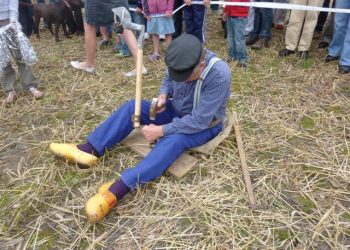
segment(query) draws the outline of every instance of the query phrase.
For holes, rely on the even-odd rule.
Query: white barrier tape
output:
[[[254,7],[261,8],[278,9],[295,10],[299,10],[323,12],[345,13],[346,13],[350,14],[350,9],[328,8],[319,7],[293,4],[280,3],[260,2],[237,2],[215,1],[211,1],[210,5],[216,4],[220,5],[233,6]],[[202,0],[198,2],[192,2],[192,4],[199,4],[203,5],[203,4]]]
[[[312,11],[323,12],[344,13],[350,14],[350,9],[328,8],[312,6],[301,5],[293,4],[280,3],[260,2],[237,2],[215,1],[211,1],[210,5],[218,4],[216,5],[233,6],[250,7],[263,8],[276,9],[297,10]],[[187,5],[184,4],[174,10],[172,14],[174,14],[184,7],[185,6]],[[153,15],[149,15],[152,17],[161,17],[166,16],[163,14],[157,14]],[[203,5],[203,1],[194,2],[193,0],[192,4],[198,4]],[[135,8],[130,8],[129,10],[133,11],[137,10]]]

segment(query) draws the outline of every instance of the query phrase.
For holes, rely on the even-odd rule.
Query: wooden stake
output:
[[[240,131],[240,129],[236,112],[233,112],[233,122],[236,138],[240,158],[243,172],[244,179],[248,195],[249,203],[251,208],[255,209],[257,207],[256,202],[255,196],[253,190],[250,176],[248,166],[246,160],[245,152],[243,147],[243,143]]]

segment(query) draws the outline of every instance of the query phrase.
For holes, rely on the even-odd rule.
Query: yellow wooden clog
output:
[[[116,197],[114,194],[107,190],[107,191],[97,193],[88,200],[86,204],[85,209],[88,219],[91,223],[96,223],[102,220],[110,211],[115,205],[117,201]]]
[[[98,159],[98,157],[80,150],[79,150],[75,144],[68,144],[54,143],[50,143],[49,147],[51,151],[51,152],[60,157],[62,157],[66,159],[71,163],[75,163],[90,167],[96,163]]]

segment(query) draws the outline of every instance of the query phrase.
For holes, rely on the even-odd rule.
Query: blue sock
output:
[[[89,154],[91,154],[95,156],[100,157],[98,153],[91,144],[87,142],[86,144],[81,144],[77,145],[77,148],[80,150]]]
[[[116,197],[118,201],[122,199],[124,196],[130,192],[130,188],[120,179],[118,180],[117,180],[110,186],[109,191],[113,193]]]

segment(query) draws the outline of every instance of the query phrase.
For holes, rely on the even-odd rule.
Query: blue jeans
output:
[[[141,15],[135,14],[137,13],[133,11],[129,11],[130,15],[131,15],[131,19],[133,23],[145,25],[145,19],[142,13]],[[121,38],[120,43],[118,47],[120,48],[120,52],[124,55],[130,56],[130,53],[129,49],[125,41],[122,36],[120,36]],[[138,6],[136,5],[130,5],[129,3],[129,7],[131,8],[135,8]],[[137,31],[136,34],[136,38],[138,38],[140,33],[140,32]]]
[[[333,39],[329,47],[329,55],[336,57],[340,55],[339,65],[350,66],[350,14],[342,13],[336,13],[334,20],[334,32]],[[350,0],[336,0],[336,8],[341,8],[350,9]]]
[[[244,31],[247,19],[246,18],[232,17],[228,17],[227,22],[227,36],[228,44],[229,56],[230,58],[239,60],[239,62],[244,63],[248,62],[247,61],[247,54]]]
[[[271,30],[273,19],[273,11],[272,9],[262,8],[255,8],[254,23],[254,27],[253,31],[249,34],[252,39],[257,39],[261,37],[262,38],[268,40],[270,40],[271,36]],[[253,2],[273,2],[273,0],[256,0]]]
[[[185,150],[204,144],[216,136],[222,129],[222,123],[194,134],[172,134],[160,138],[149,154],[138,164],[135,167],[126,169],[121,176],[122,181],[131,189],[135,189],[138,185],[143,185],[159,177]],[[124,104],[99,126],[88,136],[87,141],[93,146],[100,156],[104,155],[105,150],[113,147],[125,138],[133,130],[133,126],[131,118],[134,112],[135,105],[135,101],[131,100]],[[157,114],[154,124],[159,125],[170,123],[175,117],[179,117],[173,109],[170,101],[167,101],[166,110],[161,113]],[[151,123],[149,117],[150,101],[142,101],[141,108],[141,117],[140,121],[142,125],[147,125]]]

